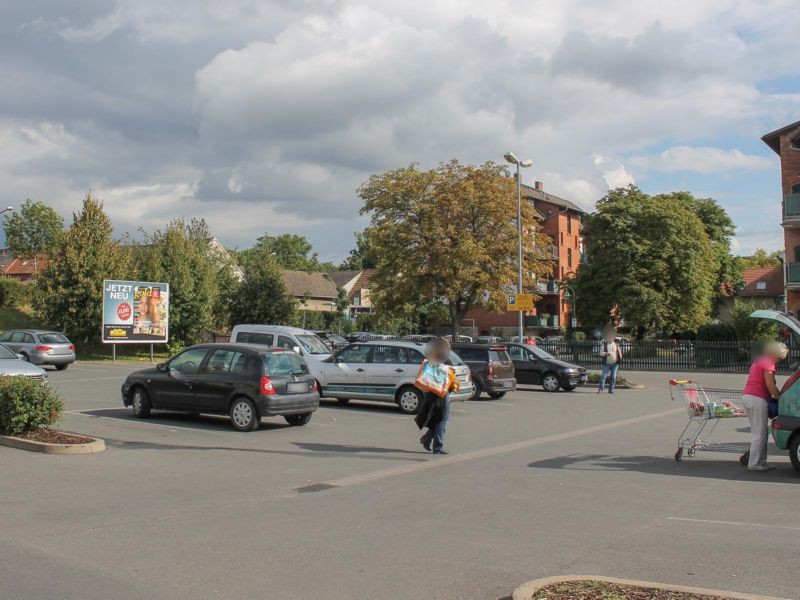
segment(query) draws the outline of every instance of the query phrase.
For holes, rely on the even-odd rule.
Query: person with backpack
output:
[[[607,333],[600,347],[599,354],[602,364],[602,371],[597,392],[598,394],[604,391],[607,378],[610,376],[609,389],[609,394],[614,394],[617,376],[617,372],[622,360],[622,350],[616,340],[616,332],[613,330]]]

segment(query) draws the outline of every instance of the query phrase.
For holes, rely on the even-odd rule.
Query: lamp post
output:
[[[529,167],[533,164],[531,160],[519,160],[511,151],[504,155],[505,160],[511,164],[516,165],[517,193],[517,214],[518,236],[518,293],[523,293],[523,251],[522,228],[521,201],[521,180],[520,169]],[[524,316],[522,311],[518,311],[518,334],[520,343],[522,343],[524,330],[523,322]]]
[[[2,210],[0,210],[0,214],[15,210],[13,206],[10,206]]]
[[[569,291],[572,299],[572,317],[575,321],[577,327],[577,317],[576,302],[577,300],[575,291],[573,287],[567,284],[563,284],[560,286]],[[570,322],[570,326],[572,325]]]

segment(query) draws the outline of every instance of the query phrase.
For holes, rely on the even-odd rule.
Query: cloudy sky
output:
[[[119,233],[157,227],[177,216],[205,216],[217,236],[228,246],[243,248],[264,232],[306,234],[325,259],[342,259],[353,244],[353,232],[364,227],[355,190],[371,173],[418,162],[427,167],[452,158],[475,163],[501,159],[507,149],[534,161],[524,180],[542,179],[547,190],[590,208],[608,187],[634,182],[648,192],[684,190],[718,199],[738,222],[737,251],[781,246],[778,158],[758,139],[766,132],[800,119],[800,63],[796,44],[800,5],[796,0],[374,0],[230,0],[34,1],[0,4],[0,203],[17,204],[28,197],[49,203],[68,219],[89,188],[104,201]]]

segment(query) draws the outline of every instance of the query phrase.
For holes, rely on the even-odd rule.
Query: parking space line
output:
[[[332,480],[320,482],[327,489],[342,487],[347,487],[447,466],[460,463],[509,453],[551,443],[588,435],[600,432],[641,423],[685,412],[684,408],[677,408],[616,421],[565,432],[473,451],[433,458],[426,461],[398,467],[393,467]]]
[[[739,522],[719,520],[698,519],[678,517],[668,517],[667,520],[693,523],[697,523],[715,525],[720,525],[742,527],[766,528],[793,531],[800,531],[800,527],[787,526],[759,523]]]
[[[101,381],[110,380],[120,380],[124,378],[121,376],[116,376],[112,377],[87,378],[79,379],[74,379],[54,380],[50,379],[51,383],[57,383],[59,384],[64,383],[87,382]]]

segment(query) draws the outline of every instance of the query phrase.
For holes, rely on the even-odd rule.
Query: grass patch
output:
[[[700,595],[692,593],[670,591],[651,588],[647,588],[596,581],[587,580],[554,584],[538,590],[531,600],[730,600],[723,597],[717,596]]]
[[[42,328],[43,324],[36,318],[34,311],[31,307],[25,306],[15,307],[5,306],[0,308],[0,331],[5,331],[10,329],[31,328]]]

